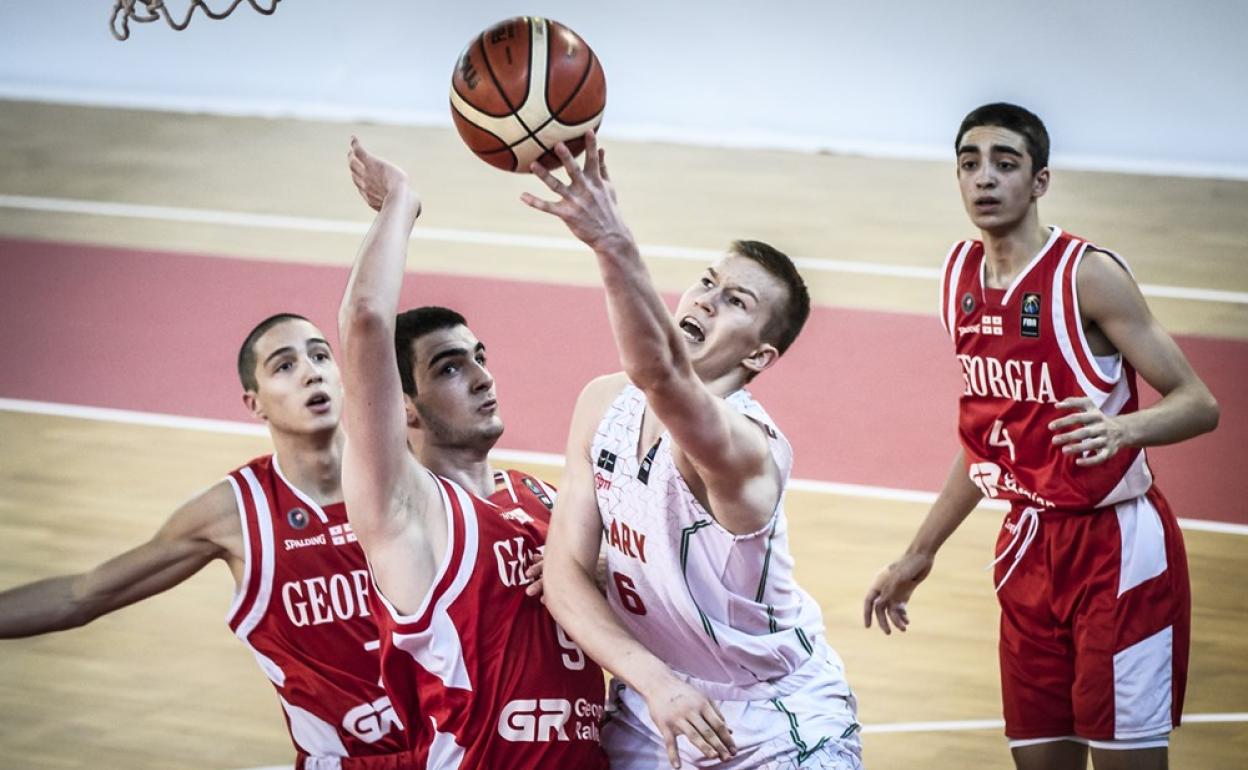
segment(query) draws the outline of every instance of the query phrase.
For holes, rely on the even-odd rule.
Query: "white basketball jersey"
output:
[[[646,402],[643,391],[628,383],[605,414],[592,443],[597,500],[607,540],[608,600],[627,630],[674,670],[700,682],[710,697],[745,700],[772,696],[773,685],[809,660],[824,629],[819,605],[794,581],[782,495],[770,520],[758,532],[736,536],[722,527],[694,496],[674,464],[671,435],[665,432],[654,446],[639,447]],[[769,436],[772,455],[786,484],[791,470],[792,448],[760,405],[743,389],[726,398],[728,404],[760,424]]]

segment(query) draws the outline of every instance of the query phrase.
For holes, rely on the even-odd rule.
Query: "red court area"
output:
[[[242,406],[234,361],[240,340],[257,321],[274,312],[298,312],[318,323],[334,343],[336,315],[348,269],[39,241],[0,239],[0,397],[240,421],[251,419]],[[819,307],[787,357],[752,388],[795,445],[795,477],[933,492],[942,485],[955,452],[955,399],[962,385],[949,343],[936,316]],[[588,378],[619,369],[601,289],[470,277],[409,273],[404,292],[404,305],[441,304],[460,310],[486,345],[507,428],[501,447],[562,454],[572,404]],[[1177,340],[1222,404],[1222,422],[1217,432],[1178,446],[1150,451],[1157,478],[1180,516],[1248,524],[1248,473],[1243,472],[1248,436],[1248,342],[1188,335]]]

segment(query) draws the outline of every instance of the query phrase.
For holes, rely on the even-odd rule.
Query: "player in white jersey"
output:
[[[852,768],[861,766],[855,707],[840,660],[825,642],[819,606],[793,579],[782,498],[793,458],[788,442],[743,386],[774,363],[795,339],[809,312],[809,296],[791,260],[765,243],[739,240],[682,296],[674,319],[652,284],[632,236],[619,216],[605,164],[592,133],[586,136],[586,160],[582,169],[562,144],[556,150],[571,180],[567,185],[537,164],[532,169],[560,199],[551,203],[525,193],[526,204],[557,216],[594,251],[603,274],[609,313],[625,372],[593,380],[582,392],[573,418],[565,472],[548,539],[545,588],[551,612],[574,640],[616,677],[603,742],[614,768],[653,768],[663,763],[740,768]],[[606,598],[594,586],[596,560],[604,530],[609,545]]]

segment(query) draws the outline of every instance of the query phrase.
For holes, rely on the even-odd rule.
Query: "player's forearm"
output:
[[[557,558],[552,562],[548,555],[544,579],[546,606],[559,625],[598,664],[643,694],[672,673],[667,666],[632,636],[618,620],[595,583],[594,576],[574,562],[563,563]]]
[[[364,240],[352,270],[340,311],[340,330],[345,336],[359,326],[365,326],[379,316],[391,324],[398,306],[411,231],[420,211],[419,201],[409,187],[402,186],[387,197]]]
[[[631,235],[625,234],[608,241],[595,249],[606,290],[609,317],[624,371],[633,383],[645,390],[654,383],[661,382],[688,365],[687,354],[666,306],[656,289]]]
[[[87,607],[75,599],[75,581],[81,580],[80,574],[50,578],[11,589],[0,593],[0,638],[20,638],[78,627],[97,617]]]
[[[963,454],[959,451],[940,494],[932,506],[907,550],[910,553],[920,553],[933,557],[944,543],[961,524],[982,498],[982,493],[967,477],[964,466]]]
[[[1118,418],[1124,432],[1124,443],[1129,446],[1144,447],[1172,444],[1212,431],[1217,426],[1220,416],[1219,405],[1207,388],[1198,379],[1174,389],[1153,406]]]

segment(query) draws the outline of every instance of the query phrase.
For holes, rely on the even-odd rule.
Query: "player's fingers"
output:
[[[540,180],[553,192],[563,197],[567,197],[568,193],[568,187],[541,163],[534,161],[530,166],[531,172]]]
[[[539,578],[527,586],[525,590],[526,595],[531,596],[538,596],[544,594],[543,580]]]
[[[898,631],[905,632],[907,624],[903,609],[899,609],[901,605],[890,605],[888,609],[888,615],[894,625]]]
[[[864,598],[863,611],[864,628],[869,628],[871,627],[875,604],[880,594],[879,590],[872,588]]]
[[[1092,436],[1099,431],[1096,427],[1088,426],[1056,435],[1052,438],[1052,443],[1056,445],[1066,444],[1083,440]]]
[[[887,635],[891,635],[891,628],[887,616],[887,603],[881,599],[876,599],[875,610],[876,620],[881,630]]]
[[[1087,410],[1095,408],[1095,405],[1090,398],[1084,397],[1072,397],[1057,402],[1055,406],[1062,409],[1076,409]]]
[[[606,181],[610,181],[609,171],[606,165],[605,158],[605,149],[600,148],[597,152],[598,164],[600,175]]]
[[[1050,430],[1058,431],[1068,427],[1087,424],[1099,419],[1099,415],[1094,412],[1079,412],[1050,422],[1048,426]]]
[[[1076,465],[1085,467],[1098,465],[1104,463],[1114,454],[1113,449],[1107,446],[1090,456],[1076,459]]]
[[[691,720],[685,720],[680,729],[681,733],[707,758],[716,758],[720,755],[701,730],[705,729],[710,734],[709,727],[697,724]],[[694,719],[701,723],[700,719],[695,715]]]
[[[1099,450],[1106,446],[1108,440],[1103,436],[1094,436],[1086,439],[1076,444],[1065,446],[1062,450],[1064,454],[1082,454],[1093,451]]]
[[[561,162],[573,185],[584,184],[585,174],[576,162],[575,158],[564,142],[560,142],[555,145],[554,151]]]
[[[708,699],[702,710],[701,715],[714,734],[719,743],[731,756],[736,754],[737,748],[731,731],[722,713],[713,701]]]
[[[521,201],[532,208],[548,213],[558,215],[556,204],[537,197],[529,193],[525,192],[521,194]]]
[[[592,129],[586,131],[584,135],[585,157],[584,173],[592,179],[602,177],[600,162],[600,153],[597,144],[596,135]]]
[[[695,715],[689,722],[686,734],[697,749],[707,758],[717,758],[721,760],[731,759],[731,755],[709,726],[699,717]]]
[[[719,722],[712,724],[722,724],[726,726],[726,720],[722,712],[713,700],[707,699],[706,706],[703,710],[704,713],[708,713],[706,709],[709,709],[708,719],[711,713]],[[728,728],[727,733],[731,736],[732,731]]]
[[[539,555],[525,570],[525,575],[530,578],[540,577],[544,569],[544,564],[543,557]]]
[[[670,764],[672,768],[679,769],[681,766],[679,755],[676,744],[676,737],[674,733],[665,726],[660,726],[660,731],[666,747]]]

